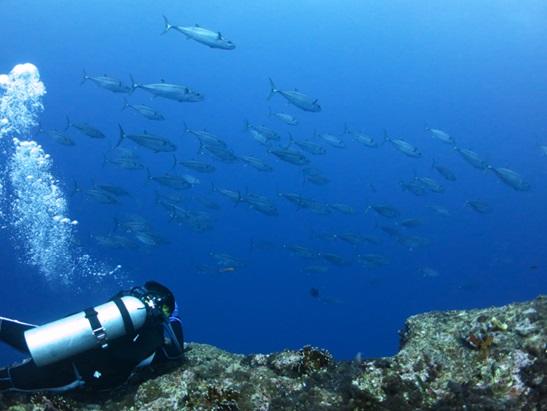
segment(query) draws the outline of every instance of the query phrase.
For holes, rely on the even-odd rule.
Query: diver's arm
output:
[[[16,320],[10,319],[4,317],[0,317],[0,341],[2,341],[19,351],[25,353],[29,353],[29,351],[24,336],[24,332],[32,328],[36,328],[36,325],[21,322]]]

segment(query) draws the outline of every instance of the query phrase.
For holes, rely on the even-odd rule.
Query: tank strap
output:
[[[117,297],[112,300],[116,305],[121,314],[123,321],[127,337],[128,335],[132,339],[136,335],[136,331],[133,324],[131,317],[126,307],[121,298]]]
[[[88,308],[84,310],[85,316],[88,320],[91,326],[93,334],[96,337],[97,343],[101,348],[105,349],[108,347],[107,336],[105,331],[102,325],[98,319],[98,315],[97,311],[93,308]]]

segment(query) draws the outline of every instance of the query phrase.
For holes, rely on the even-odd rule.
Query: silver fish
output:
[[[386,131],[384,129],[384,140],[391,143],[397,150],[410,157],[417,158],[421,157],[422,153],[418,150],[419,149],[406,141],[401,139],[396,139],[390,138]]]
[[[269,152],[277,157],[282,160],[291,164],[300,166],[309,164],[310,160],[303,155],[299,152],[288,149],[278,148],[276,149],[270,149]]]
[[[324,253],[320,253],[320,255],[323,259],[332,264],[339,267],[351,265],[351,261],[350,261],[339,255],[334,253],[326,252],[322,252]]]
[[[434,211],[437,214],[445,217],[449,217],[451,215],[449,211],[449,210],[444,207],[437,205],[429,205],[427,207]]]
[[[427,278],[435,278],[440,276],[438,275],[440,275],[438,271],[430,267],[421,267],[418,271],[421,276]]]
[[[144,90],[156,96],[181,102],[200,102],[204,100],[204,97],[201,93],[197,92],[186,86],[177,84],[167,83],[163,80],[159,83],[143,84],[137,84],[131,75],[132,86],[133,90],[139,88]]]
[[[39,132],[40,133],[47,135],[48,137],[52,139],[59,144],[67,146],[74,146],[75,144],[74,140],[63,131],[54,130],[54,129],[50,130],[46,130],[40,129]]]
[[[212,186],[212,190],[213,192],[217,192],[233,201],[237,204],[242,201],[242,197],[239,191],[235,191],[223,188],[217,188],[213,183]]]
[[[422,221],[420,219],[416,218],[408,218],[398,222],[397,225],[406,228],[414,228],[418,227],[422,225]]]
[[[368,207],[365,211],[366,214],[370,209],[371,209],[381,216],[388,218],[395,218],[399,217],[400,213],[397,209],[391,206],[383,204],[373,204]]]
[[[443,142],[447,144],[455,145],[455,140],[446,132],[442,130],[433,128],[426,128],[426,131],[430,132],[433,138],[434,138]]]
[[[464,148],[460,148],[454,145],[454,149],[472,166],[480,170],[484,170],[487,169],[488,165],[485,161],[481,159],[479,155],[475,152],[471,150]]]
[[[129,104],[127,100],[128,99],[124,99],[124,104],[121,110],[125,110],[126,108],[130,108],[137,112],[146,118],[151,120],[155,120],[159,121],[166,120],[163,114],[146,105],[140,104]]]
[[[529,183],[525,181],[521,175],[514,171],[507,168],[497,168],[489,165],[488,169],[492,170],[497,177],[504,183],[512,188],[517,191],[529,191],[531,187]]]
[[[272,79],[269,79],[270,85],[270,93],[267,98],[270,99],[273,95],[277,93],[284,97],[288,102],[301,109],[305,111],[316,112],[321,111],[321,107],[318,102],[318,99],[311,97],[296,90],[281,90],[276,87]]]
[[[259,125],[254,125],[246,121],[245,128],[251,135],[253,138],[262,144],[266,145],[271,141],[279,141],[280,137],[278,133],[271,129],[265,126]]]
[[[139,159],[135,158],[119,157],[114,156],[110,158],[105,156],[102,164],[111,164],[120,168],[128,170],[139,170],[144,169],[144,164],[141,163]]]
[[[353,140],[367,147],[372,148],[376,148],[378,147],[378,143],[374,140],[374,138],[363,132],[349,129],[347,125],[345,125],[344,130],[344,134],[349,134]]]
[[[85,191],[86,195],[96,201],[103,204],[116,204],[119,202],[116,196],[111,193],[100,188],[91,188]]]
[[[281,112],[272,112],[271,108],[269,108],[269,116],[272,117],[272,116],[276,118],[284,123],[288,125],[294,126],[298,125],[298,121],[295,117],[290,114]]]
[[[302,150],[314,155],[322,155],[327,153],[327,151],[324,147],[317,143],[307,140],[297,140],[293,138],[293,136],[289,133],[291,143],[296,145]]]
[[[304,176],[304,180],[316,185],[323,186],[329,183],[331,181],[326,176],[322,175],[322,173],[317,169],[309,167],[307,167],[302,170]]]
[[[125,93],[132,94],[133,88],[124,84],[119,80],[114,78],[107,75],[99,76],[88,76],[84,69],[82,79],[80,84],[84,84],[88,80],[100,87],[115,93]]]
[[[105,184],[96,184],[94,187],[109,193],[115,196],[131,196],[131,195],[128,191],[121,187],[115,185]]]
[[[269,198],[261,195],[252,193],[246,194],[242,200],[243,201],[249,204],[249,207],[263,214],[270,216],[277,216],[278,212],[277,208]]]
[[[230,149],[226,147],[222,147],[214,145],[204,145],[201,149],[206,151],[218,160],[227,163],[232,163],[237,162],[238,158]]]
[[[125,138],[129,139],[133,141],[137,144],[150,150],[156,153],[163,152],[172,152],[177,149],[176,145],[167,139],[162,137],[149,134],[146,131],[142,134],[126,134],[123,129],[121,125],[119,125],[119,129],[120,135],[119,140],[116,146],[117,148]]]
[[[370,268],[371,267],[378,267],[383,266],[389,263],[389,262],[388,258],[382,255],[376,254],[365,254],[363,255],[359,255],[357,256],[358,260],[361,264],[366,266]]]
[[[166,174],[159,176],[152,176],[147,168],[148,179],[154,181],[159,184],[166,187],[177,190],[182,190],[191,188],[193,184],[186,178],[183,176],[179,176],[170,174]]]
[[[331,209],[346,215],[352,215],[356,213],[356,212],[355,208],[346,204],[340,203],[332,203],[328,205]]]
[[[285,244],[284,243],[283,248],[287,249],[290,253],[296,256],[307,259],[312,259],[316,258],[320,255],[317,251],[305,246],[294,244]]]
[[[452,181],[450,182],[456,181],[456,177],[454,173],[448,168],[440,164],[438,164],[434,159],[432,167],[444,178],[448,181]]]
[[[209,132],[205,130],[195,130],[189,129],[185,122],[184,126],[185,128],[185,133],[191,134],[198,138],[201,146],[215,146],[224,148],[228,147],[226,143],[214,134]]]
[[[202,173],[211,173],[215,171],[216,167],[210,164],[201,161],[195,160],[177,160],[175,156],[174,159],[174,163],[193,170]]]
[[[273,171],[273,167],[272,167],[261,160],[255,157],[249,156],[240,156],[240,158],[243,162],[259,171],[264,172],[269,172]]]
[[[126,232],[149,231],[151,227],[150,223],[143,217],[139,215],[134,214],[132,215],[128,215],[121,219],[114,218],[114,230],[121,229]]]
[[[156,247],[168,243],[168,240],[152,232],[146,231],[140,232],[135,232],[134,235],[137,240],[144,245],[150,247]]]
[[[307,209],[318,214],[324,214],[322,215],[330,214],[331,211],[328,205],[324,204],[312,199],[302,196],[298,194],[293,193],[282,192],[277,194],[294,204],[299,208]]]
[[[160,34],[166,34],[171,28],[185,35],[187,39],[191,39],[197,42],[213,48],[228,50],[232,50],[236,47],[233,42],[224,38],[221,33],[204,28],[196,24],[195,26],[178,26],[170,24],[167,17],[163,16],[164,22],[164,31]]]
[[[486,214],[492,212],[492,208],[491,207],[487,202],[480,200],[470,200],[465,203],[471,208],[478,213],[482,214]]]
[[[100,235],[92,235],[91,237],[101,246],[110,248],[121,249],[134,249],[138,248],[137,244],[131,239],[121,235],[111,234],[106,236]]]
[[[362,244],[366,241],[365,237],[357,233],[351,232],[345,232],[343,233],[334,234],[332,238],[338,239],[347,243],[351,245],[356,246]]]
[[[72,123],[69,118],[70,117],[66,116],[68,126],[66,127],[68,128],[72,127],[75,128],[84,134],[91,138],[98,139],[102,139],[106,137],[103,132],[102,132],[96,128],[86,123]]]
[[[338,148],[346,148],[345,144],[342,139],[334,135],[327,133],[314,133],[314,135],[318,137],[333,147]]]
[[[415,195],[416,196],[423,196],[427,194],[427,192],[424,186],[414,179],[413,179],[409,181],[400,181],[400,183],[399,183],[401,187],[404,191],[408,191]]]
[[[443,186],[433,179],[428,177],[415,177],[415,180],[425,188],[435,193],[443,193],[445,190]]]

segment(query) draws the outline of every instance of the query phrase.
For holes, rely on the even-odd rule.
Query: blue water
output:
[[[80,247],[107,264],[122,265],[124,274],[135,284],[154,278],[174,289],[181,307],[188,339],[243,353],[272,351],[312,344],[326,348],[339,358],[351,358],[358,352],[367,357],[391,355],[398,350],[398,332],[407,316],[424,311],[478,307],[529,299],[547,291],[546,199],[547,160],[538,146],[547,144],[546,102],[547,98],[547,7],[543,1],[503,2],[369,2],[344,0],[335,2],[155,1],[8,1],[1,2],[0,72],[7,73],[16,63],[34,62],[47,88],[41,123],[44,129],[63,129],[66,114],[75,122],[87,122],[107,133],[107,140],[93,140],[71,129],[76,146],[67,148],[42,135],[34,136],[54,159],[54,171],[69,194],[74,182],[87,189],[95,182],[121,185],[134,196],[118,205],[102,205],[80,194],[69,197],[71,217],[80,221],[76,237]],[[154,191],[171,191],[147,180],[145,171],[129,171],[102,165],[104,153],[117,143],[119,122],[127,132],[153,131],[176,142],[178,159],[202,159],[218,167],[211,176],[183,170],[200,178],[201,184],[181,194],[187,198],[199,193],[218,202],[223,208],[213,212],[214,229],[200,234],[170,221],[167,211],[155,204]],[[0,314],[39,324],[103,301],[128,283],[107,279],[98,284],[67,286],[44,281],[36,268],[26,265],[8,228],[1,232]],[[286,145],[289,131],[299,138],[313,138],[314,130],[336,134],[348,144],[346,150],[328,147],[326,156],[307,156],[331,181],[325,188],[302,182],[301,168],[278,160],[244,131],[245,119],[277,129]],[[149,121],[130,111],[121,111],[123,96],[80,81],[83,68],[91,75],[107,74],[129,83],[129,74],[142,83],[164,81],[185,84],[205,95],[203,103],[181,103],[154,97],[139,89],[128,97],[132,104],[148,104],[165,115],[166,122]],[[113,218],[135,212],[148,219],[169,244],[149,249],[115,250],[98,246],[91,235],[106,235],[113,227]],[[274,173],[261,173],[240,163],[225,164],[198,153],[197,139],[183,131],[185,121],[191,129],[207,129],[225,140],[238,155],[256,155],[275,167]],[[432,138],[424,126],[444,129],[462,146],[475,151],[491,164],[516,170],[532,187],[521,193],[502,183],[492,172],[473,169],[450,146]],[[377,225],[393,223],[365,208],[382,202],[400,209],[402,217],[418,217],[424,224],[407,232],[429,239],[431,244],[410,250],[382,232]],[[177,25],[199,25],[220,31],[238,47],[230,51],[211,49],[172,31],[161,37],[163,13]],[[319,258],[318,264],[330,267],[327,273],[305,274],[302,269],[311,263],[291,255],[282,245],[299,244],[352,259],[352,265],[338,268]],[[371,150],[343,135],[345,123],[382,141],[383,130],[418,147],[424,156],[411,159],[388,144]],[[280,215],[271,218],[210,191],[212,181],[216,186],[268,195],[275,203]],[[293,191],[326,203],[344,202],[358,209],[357,215],[319,215],[297,208],[276,193]],[[302,112],[277,95],[267,102],[270,76],[281,89],[296,89],[320,99],[321,113]],[[399,180],[410,180],[416,175],[432,177],[445,186],[445,192],[417,197],[400,189]],[[171,154],[154,154],[126,140],[121,146],[135,149],[154,176],[170,171]],[[347,231],[377,236],[382,244],[353,247],[312,233],[339,233]],[[198,265],[215,266],[211,252],[226,252],[244,261],[245,266],[232,272],[199,272]],[[388,265],[370,270],[356,263],[357,254],[376,253],[388,257]],[[268,116],[268,108],[293,114],[301,123],[292,128]],[[456,182],[447,182],[430,167],[434,158],[457,174]],[[488,214],[478,214],[464,204],[480,197],[494,209]],[[437,204],[449,209],[451,217],[437,216],[428,206]],[[421,267],[431,267],[440,274],[435,278],[423,277]],[[3,362],[18,356],[1,348]],[[272,247],[251,247],[251,243],[272,242]],[[319,289],[320,299],[310,296],[310,288]]]

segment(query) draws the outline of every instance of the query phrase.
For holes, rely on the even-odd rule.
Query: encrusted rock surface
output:
[[[0,396],[0,409],[12,411],[43,410],[53,411],[76,410],[148,411],[159,410],[455,410],[547,410],[547,297],[543,296],[532,301],[499,307],[464,311],[433,312],[409,317],[401,334],[401,350],[394,357],[348,361],[335,361],[327,351],[311,347],[271,354],[236,355],[205,344],[190,344],[185,362],[169,369],[151,370],[137,376],[126,386],[109,393],[78,392],[64,395],[38,394],[29,395],[13,394]]]

